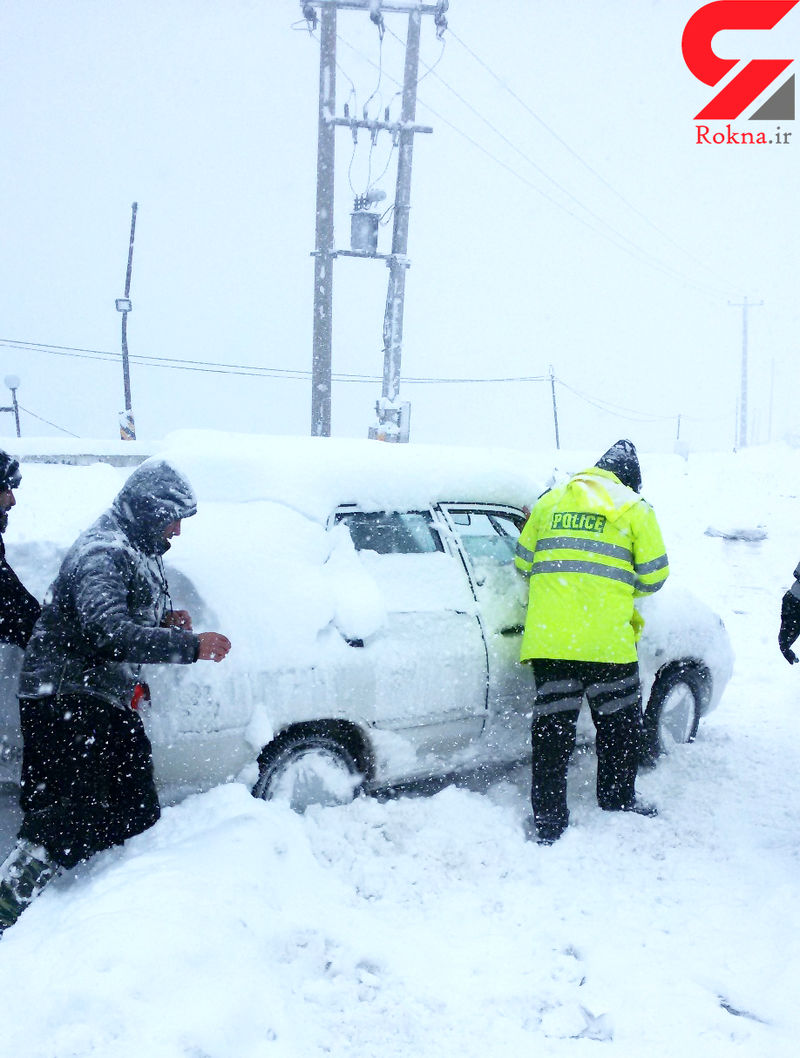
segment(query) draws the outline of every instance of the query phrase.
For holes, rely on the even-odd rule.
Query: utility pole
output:
[[[136,438],[131,396],[129,362],[127,340],[127,317],[132,308],[130,297],[133,252],[137,209],[138,205],[132,202],[131,223],[124,293],[124,297],[116,299],[115,304],[118,311],[122,313],[121,340],[124,393],[125,409],[120,415],[120,436],[122,440],[135,440]]]
[[[320,52],[318,140],[312,375],[312,436],[330,436],[331,428],[333,262],[339,256],[385,259],[390,272],[383,328],[384,365],[381,398],[376,404],[377,424],[369,429],[369,437],[390,441],[408,440],[410,405],[398,402],[402,346],[405,279],[410,262],[407,257],[414,133],[432,133],[432,128],[415,125],[421,16],[433,14],[438,36],[444,32],[449,0],[426,3],[421,0],[301,0],[303,16],[314,30],[319,10]],[[341,9],[365,11],[383,35],[384,13],[409,15],[400,122],[390,122],[388,106],[383,121],[352,117],[345,106],[345,117],[336,117],[336,42],[337,12]],[[368,129],[374,141],[380,131],[388,131],[399,146],[392,245],[390,254],[377,253],[377,215],[363,212],[371,200],[368,194],[357,198],[353,218],[367,224],[351,224],[351,250],[335,250],[334,236],[335,127],[347,126],[355,139],[358,129]],[[374,218],[374,246],[367,234]]]
[[[400,381],[406,272],[410,264],[407,257],[414,133],[411,129],[415,121],[418,72],[421,16],[419,10],[409,11],[401,115],[401,128],[398,141],[398,160],[392,246],[391,255],[387,263],[390,273],[383,326],[384,360],[381,399],[376,405],[377,421],[370,434],[394,441],[401,439],[401,408],[397,406]]]
[[[21,437],[19,410],[17,395],[17,390],[20,386],[20,380],[18,376],[14,375],[8,375],[4,377],[4,382],[11,392],[12,396],[12,406],[0,407],[0,412],[10,412],[15,416],[16,436]]]
[[[560,449],[558,418],[555,389],[555,379],[553,367],[554,366],[550,365],[549,372],[553,410],[556,450]]]
[[[337,4],[333,3],[320,4],[320,51],[316,219],[314,282],[311,428],[311,436],[331,436],[332,326],[334,239],[334,193],[335,133],[336,57]],[[304,12],[308,18],[307,7],[315,19],[314,5],[305,5]]]
[[[746,295],[741,303],[728,302],[730,306],[742,308],[742,345],[739,414],[739,421],[738,444],[739,448],[747,447],[748,419],[748,308],[762,306],[765,302],[749,303]]]

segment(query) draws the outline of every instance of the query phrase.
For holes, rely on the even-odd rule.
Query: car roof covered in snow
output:
[[[358,439],[263,436],[187,431],[171,435],[157,453],[188,475],[201,501],[249,502],[263,500],[282,503],[317,520],[324,520],[340,504],[351,503],[369,509],[412,509],[447,500],[531,505],[553,472],[552,455],[529,460],[524,453],[503,449],[483,449],[433,445],[391,444]]]
[[[392,444],[360,439],[243,434],[193,430],[174,432],[161,441],[144,441],[21,439],[14,448],[30,481],[32,466],[51,466],[50,480],[66,480],[53,469],[63,464],[85,469],[100,462],[115,470],[107,473],[111,499],[135,465],[150,457],[164,458],[188,477],[201,504],[211,502],[245,503],[269,499],[323,522],[339,504],[354,504],[369,510],[422,508],[439,501],[469,501],[530,506],[544,489],[560,475],[552,451],[530,453],[502,448],[481,448],[427,444]],[[65,478],[74,482],[88,474],[72,474]],[[580,469],[572,455],[569,472]]]

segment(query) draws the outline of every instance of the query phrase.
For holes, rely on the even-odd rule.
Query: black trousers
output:
[[[67,696],[19,700],[24,745],[20,802],[25,815],[18,836],[44,846],[55,863],[66,868],[151,827],[161,814],[153,776],[151,746],[140,717],[132,710],[123,710],[90,696]]]
[[[532,779],[531,800],[536,826],[553,838],[558,836],[568,825],[567,774],[570,757],[575,747],[577,723],[583,696],[587,697],[596,731],[597,775],[596,789],[598,804],[604,809],[621,810],[634,802],[642,732],[641,691],[637,663],[621,664],[541,660],[532,662],[537,689],[532,724]]]

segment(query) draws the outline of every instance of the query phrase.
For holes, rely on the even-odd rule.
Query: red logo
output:
[[[754,59],[750,61],[720,58],[712,47],[714,35],[723,30],[771,30],[797,5],[800,0],[715,0],[696,11],[686,25],[682,40],[683,57],[692,74],[709,86],[715,86],[742,61],[744,66],[697,115],[696,119],[729,121],[739,117],[792,63],[793,59]],[[794,76],[792,76],[751,116],[751,120],[794,119]]]

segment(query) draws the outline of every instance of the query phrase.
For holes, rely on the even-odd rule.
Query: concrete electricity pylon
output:
[[[742,343],[740,389],[739,414],[738,447],[743,448],[747,446],[748,439],[748,308],[762,306],[764,302],[749,302],[745,296],[742,303],[729,302],[730,306],[742,308]]]
[[[313,327],[311,435],[331,436],[331,411],[333,288],[333,262],[338,255],[385,260],[390,272],[383,330],[384,358],[382,392],[376,406],[377,422],[369,431],[371,437],[391,441],[408,440],[409,405],[399,402],[405,286],[405,276],[410,263],[407,257],[414,133],[432,133],[432,128],[415,124],[421,16],[433,15],[439,36],[446,27],[445,13],[450,0],[426,3],[415,0],[301,0],[303,16],[315,28],[319,10],[320,46],[316,220]],[[385,14],[408,14],[408,23],[400,122],[389,122],[388,108],[383,121],[351,116],[346,107],[344,117],[336,117],[336,47],[338,10],[365,11],[383,35]],[[382,131],[390,133],[399,146],[392,246],[390,254],[377,253],[377,219],[366,210],[373,200],[364,195],[357,199],[351,223],[351,250],[334,249],[335,129],[345,125],[355,138],[358,129],[367,129],[374,138]]]
[[[132,308],[130,297],[134,240],[138,205],[134,201],[131,208],[131,223],[124,293],[124,297],[116,299],[115,304],[117,310],[122,314],[121,335],[121,344],[125,409],[120,415],[119,420],[120,436],[122,440],[135,440],[136,436],[131,394],[129,361],[127,339],[127,317]]]

